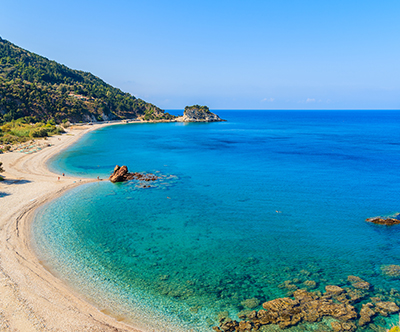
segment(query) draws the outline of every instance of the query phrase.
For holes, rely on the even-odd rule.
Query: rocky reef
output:
[[[147,181],[154,181],[160,178],[155,175],[150,173],[141,173],[137,172],[133,173],[129,173],[126,165],[119,167],[121,166],[116,165],[112,174],[110,175],[109,180],[114,183],[118,182],[122,182],[130,180],[136,180],[149,182]]]
[[[189,122],[210,122],[227,121],[222,119],[217,115],[211,112],[207,106],[194,105],[192,106],[186,106],[184,112],[183,116],[176,119],[176,121]]]
[[[317,291],[310,291],[306,289],[296,289],[291,296],[271,300],[262,304],[263,310],[247,310],[238,315],[241,321],[233,320],[226,316],[220,317],[218,326],[213,327],[213,331],[234,332],[232,331],[243,332],[264,331],[267,325],[274,325],[282,329],[304,323],[319,323],[325,326],[320,328],[325,331],[332,330],[336,332],[349,331],[355,331],[360,327],[375,330],[376,325],[373,324],[373,319],[378,316],[386,317],[400,311],[400,309],[396,303],[391,301],[386,301],[381,297],[373,296],[373,288],[370,283],[356,276],[348,276],[347,281],[352,287],[341,287],[334,285],[326,285],[325,292]],[[249,304],[248,308],[257,305],[256,299],[248,299]],[[292,282],[283,285],[287,288]]]
[[[389,226],[393,225],[398,224],[400,223],[400,213],[398,213],[394,215],[389,217],[381,217],[379,216],[366,219],[367,222],[369,222],[377,224]]]
[[[382,265],[380,268],[384,276],[393,279],[400,279],[400,265],[397,265],[392,264],[388,265]]]

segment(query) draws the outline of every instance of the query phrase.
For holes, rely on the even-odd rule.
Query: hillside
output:
[[[0,124],[23,117],[29,116],[38,121],[44,121],[53,120],[57,123],[68,120],[73,122],[84,121],[99,121],[115,119],[136,118],[145,120],[164,119],[171,119],[175,117],[155,106],[109,85],[97,77],[90,73],[71,69],[54,61],[27,51],[5,40],[0,37]]]

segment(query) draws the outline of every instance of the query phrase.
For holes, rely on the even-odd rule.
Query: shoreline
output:
[[[66,134],[50,137],[47,141],[51,146],[31,154],[12,152],[0,155],[0,159],[3,163],[5,181],[0,182],[0,202],[2,207],[0,217],[0,286],[2,297],[0,304],[0,331],[52,331],[56,330],[71,331],[101,331],[144,332],[103,313],[83,298],[59,279],[49,272],[36,255],[31,245],[30,238],[30,233],[33,217],[37,208],[63,194],[68,190],[85,183],[94,182],[98,180],[66,176],[54,173],[47,168],[47,161],[62,150],[75,143],[88,132],[117,123],[109,123],[69,129]]]

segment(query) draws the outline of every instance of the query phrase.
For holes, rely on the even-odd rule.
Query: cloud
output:
[[[263,101],[261,102],[272,102],[276,99],[272,98],[265,98],[261,100]]]
[[[306,104],[307,103],[315,102],[315,99],[313,98],[307,98],[306,100]]]

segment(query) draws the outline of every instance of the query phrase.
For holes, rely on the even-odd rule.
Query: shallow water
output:
[[[60,277],[106,312],[154,331],[210,331],[210,326],[216,325],[218,312],[228,311],[233,319],[244,308],[242,301],[256,297],[261,302],[286,295],[289,291],[281,285],[284,281],[296,279],[299,288],[305,280],[315,280],[320,291],[328,284],[347,286],[347,275],[358,275],[375,286],[374,295],[379,293],[398,301],[397,297],[388,294],[392,288],[400,289],[400,280],[383,277],[380,267],[385,264],[400,264],[400,226],[386,227],[365,223],[367,217],[399,212],[400,112],[376,111],[222,111],[217,113],[229,122],[204,124],[132,124],[107,127],[91,133],[52,161],[50,167],[66,174],[106,178],[116,164],[126,164],[131,171],[152,172],[162,176],[151,188],[141,189],[136,181],[120,184],[102,182],[80,186],[42,208],[37,214],[33,235],[39,256]],[[380,318],[376,323],[383,326],[389,323]],[[306,330],[316,328],[305,325]]]

